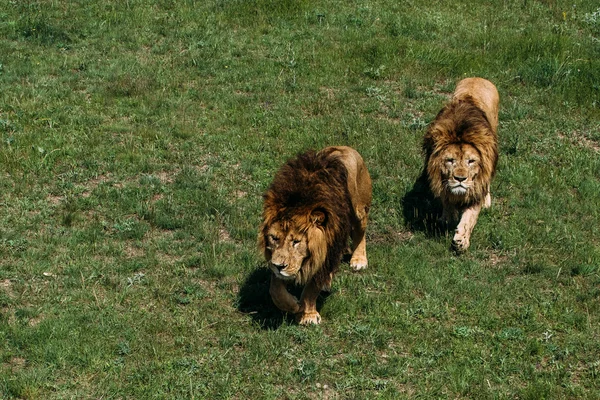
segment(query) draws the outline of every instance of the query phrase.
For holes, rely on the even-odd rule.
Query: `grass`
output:
[[[598,5],[593,1],[417,2],[368,1],[359,4],[331,1],[210,0],[206,1],[48,2],[3,2],[0,18],[0,397],[9,399],[122,398],[491,398],[597,398],[600,393],[600,228],[600,21]],[[323,325],[303,329],[273,307],[268,296],[268,273],[256,248],[256,229],[260,221],[261,196],[280,164],[300,151],[335,144],[352,145],[364,156],[374,181],[374,203],[368,230],[370,269],[354,274],[344,265],[330,294],[319,299]],[[451,236],[429,232],[418,220],[421,135],[461,78],[466,76],[483,76],[495,82],[501,95],[499,171],[492,186],[493,206],[481,214],[468,254],[456,258],[449,250]]]

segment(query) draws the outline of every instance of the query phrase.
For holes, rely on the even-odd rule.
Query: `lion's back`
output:
[[[323,149],[320,153],[326,154],[330,157],[338,159],[342,162],[346,169],[347,173],[347,186],[354,210],[369,210],[372,200],[372,181],[365,162],[359,152],[351,147],[345,146],[331,146]]]
[[[457,85],[453,96],[453,100],[463,100],[468,97],[470,97],[476,106],[480,108],[485,114],[495,135],[497,130],[498,122],[499,96],[496,86],[491,82],[483,78],[475,77],[462,79]]]

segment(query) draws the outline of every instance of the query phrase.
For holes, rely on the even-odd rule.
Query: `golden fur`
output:
[[[329,287],[333,275],[338,267],[350,236],[353,243],[353,252],[350,264],[353,269],[358,270],[367,267],[365,232],[371,200],[371,180],[361,156],[351,147],[327,147],[319,152],[309,151],[287,162],[278,172],[264,196],[263,221],[259,231],[258,242],[272,272],[270,294],[275,304],[284,311],[294,313],[301,324],[320,323],[320,316],[316,309],[316,299],[320,291]],[[299,301],[287,291],[286,285],[291,282],[305,286]]]
[[[460,252],[469,248],[471,232],[476,222],[480,209],[491,205],[490,184],[495,174],[498,157],[497,133],[499,96],[495,86],[490,82],[481,78],[466,78],[458,83],[450,103],[443,108],[429,127],[424,138],[423,147],[426,155],[425,168],[432,193],[441,199],[444,210],[443,218],[449,221],[455,221],[460,218],[453,241],[453,247]]]

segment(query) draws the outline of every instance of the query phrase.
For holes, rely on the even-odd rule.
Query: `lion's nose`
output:
[[[455,175],[454,178],[456,181],[461,182],[465,181],[468,178],[465,176],[459,176]]]

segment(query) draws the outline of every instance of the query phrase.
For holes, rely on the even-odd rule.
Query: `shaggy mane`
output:
[[[264,196],[263,223],[259,241],[260,246],[264,249],[264,238],[270,226],[276,222],[281,222],[284,227],[295,226],[307,235],[310,256],[302,265],[299,278],[296,283],[301,284],[305,283],[314,276],[318,284],[325,284],[330,274],[337,270],[351,230],[351,201],[347,185],[348,173],[342,161],[326,152],[316,152],[311,150],[288,161],[277,173],[271,185]],[[321,227],[314,227],[309,216],[316,210],[326,214],[326,219]],[[323,243],[311,243],[311,239],[317,241]]]
[[[468,201],[473,202],[481,201],[487,193],[488,185],[495,173],[498,159],[497,134],[483,111],[476,105],[470,95],[460,100],[453,100],[440,111],[433,122],[429,127],[424,138],[423,147],[426,157],[425,164],[428,169],[439,169],[443,162],[440,158],[444,150],[451,145],[469,144],[479,152],[481,159],[481,170],[475,179],[475,197]],[[442,184],[438,174],[429,174],[432,189],[438,197],[442,191]]]

